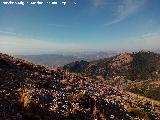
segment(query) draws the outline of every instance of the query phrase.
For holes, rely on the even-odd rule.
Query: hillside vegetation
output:
[[[141,52],[133,53],[125,53],[109,58],[99,60],[90,62],[86,64],[85,66],[80,62],[74,62],[70,64],[68,64],[63,67],[64,69],[69,71],[72,72],[85,74],[87,76],[98,76],[100,75],[105,78],[116,76],[122,76],[127,79],[132,80],[138,80],[159,79],[160,77],[160,55],[152,52],[148,52],[140,51]],[[78,68],[78,72],[77,70]]]

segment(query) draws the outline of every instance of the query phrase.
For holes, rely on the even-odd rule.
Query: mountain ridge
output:
[[[75,61],[84,60],[90,61],[95,60],[102,58],[106,58],[110,56],[112,56],[118,53],[114,52],[90,52],[82,53],[84,52],[80,53],[82,52],[78,53],[69,53],[71,54],[67,53],[48,54],[32,55],[15,55],[15,57],[27,60],[32,61],[32,63],[37,64],[45,65],[56,68],[59,67],[61,67],[67,64]]]
[[[139,51],[141,52],[131,53],[123,53],[112,57],[94,61],[89,62],[87,66],[81,70],[79,70],[79,73],[83,73],[91,76],[94,75],[100,75],[104,77],[104,78],[110,76],[124,76],[128,79],[132,80],[141,79],[148,79],[154,76],[156,77],[154,78],[158,78],[158,76],[156,76],[156,73],[152,73],[154,72],[158,72],[157,74],[160,74],[160,64],[159,66],[160,58],[160,54],[151,52]],[[81,66],[80,62],[76,61],[78,62],[73,62],[64,66],[63,68],[71,72],[77,72],[76,70],[76,66]],[[74,69],[75,66],[75,71]]]

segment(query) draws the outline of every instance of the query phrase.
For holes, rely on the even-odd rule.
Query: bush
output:
[[[130,108],[129,113],[129,115],[133,118],[139,117],[141,119],[149,120],[149,118],[146,112],[143,111],[137,108]]]

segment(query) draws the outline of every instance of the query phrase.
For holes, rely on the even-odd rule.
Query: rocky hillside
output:
[[[84,65],[80,62],[75,62],[64,66],[63,68],[71,72],[76,72],[85,74],[87,76],[101,76],[104,78],[113,77],[120,77],[118,76],[131,80],[135,80],[139,79],[143,80],[152,79],[159,79],[160,77],[160,54],[157,54],[152,52],[148,52],[140,51],[141,52],[133,53],[126,53],[120,54],[116,56],[110,58],[104,59],[99,60],[90,62],[86,64],[84,68]],[[77,70],[78,68],[78,72]]]
[[[135,81],[131,83],[133,84],[128,84],[127,86],[127,90],[132,92],[138,94],[145,96],[149,98],[153,98],[152,99],[160,101],[160,80],[147,80],[145,81]]]
[[[137,96],[124,91],[113,87],[107,84],[103,79],[99,80],[83,76],[78,74],[70,73],[61,69],[54,70],[40,65],[36,65],[26,61],[9,56],[4,54],[0,54],[0,119],[9,120],[96,120],[94,119],[103,120],[131,120],[136,119],[155,120],[159,120],[160,112],[159,113],[160,107],[159,102],[152,101],[144,99],[140,99],[137,94]],[[81,62],[85,65],[86,65],[86,62]]]

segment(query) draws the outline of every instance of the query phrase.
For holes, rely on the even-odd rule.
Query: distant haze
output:
[[[105,58],[116,55],[118,53],[114,52],[95,52],[93,53],[87,52],[83,53],[72,53],[63,55],[61,54],[50,54],[34,55],[22,55],[16,56],[16,57],[31,61],[32,62],[36,64],[46,65],[52,67],[59,67],[75,61],[85,60],[88,61],[96,60]]]

